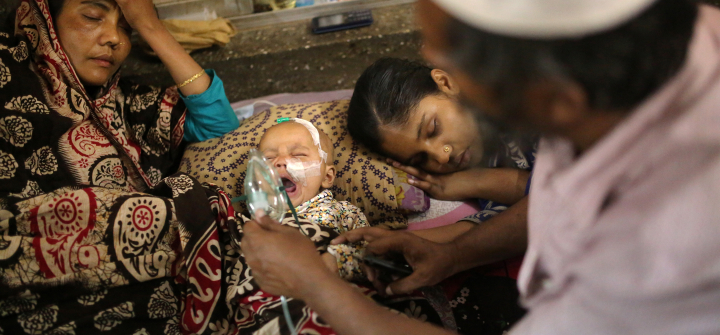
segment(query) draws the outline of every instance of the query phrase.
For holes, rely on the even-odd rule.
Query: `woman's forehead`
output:
[[[415,123],[407,122],[402,125],[394,126],[388,126],[386,125],[380,126],[380,132],[383,137],[381,142],[381,146],[384,151],[397,160],[402,161],[408,159],[417,153],[418,149],[417,148],[419,141],[417,137],[417,127]],[[411,130],[411,124],[415,126],[415,130]]]
[[[439,98],[432,95],[424,98],[413,108],[409,111],[407,120],[401,123],[385,125],[380,125],[380,132],[383,137],[381,142],[383,148],[386,152],[395,156],[395,158],[402,160],[413,156],[418,151],[417,147],[425,135],[427,122],[428,124],[441,108]]]
[[[113,0],[64,0],[64,6],[78,6],[83,5],[96,7],[104,10],[109,11],[114,9],[118,7],[117,3]]]

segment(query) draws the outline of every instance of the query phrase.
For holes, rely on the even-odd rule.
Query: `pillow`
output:
[[[283,117],[295,117],[308,120],[330,137],[334,147],[333,161],[337,171],[335,184],[332,189],[335,199],[349,201],[361,209],[366,216],[371,225],[381,225],[394,229],[407,228],[407,218],[401,213],[396,196],[396,185],[394,168],[386,163],[384,157],[374,153],[350,138],[346,125],[346,113],[349,101],[343,100],[330,102],[307,104],[290,104],[275,107],[246,119],[239,128],[222,137],[188,145],[181,162],[180,170],[203,182],[213,183],[223,188],[231,197],[243,195],[243,186],[248,151],[256,147],[266,129],[276,124],[277,119]],[[244,204],[234,203],[236,210],[244,212]]]
[[[409,214],[421,213],[426,211],[431,207],[430,197],[422,190],[408,183],[409,178],[417,180],[417,178],[403,171],[393,167],[393,171],[395,182],[396,201],[402,213]]]

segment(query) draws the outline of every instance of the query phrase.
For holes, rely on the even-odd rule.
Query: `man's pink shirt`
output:
[[[558,138],[546,138],[541,141],[530,193],[529,218],[529,245],[518,282],[524,304],[531,310],[510,334],[675,334],[720,334],[720,10],[707,6],[701,6],[686,62],[675,78],[635,110],[609,134],[584,154],[576,158],[571,142]]]

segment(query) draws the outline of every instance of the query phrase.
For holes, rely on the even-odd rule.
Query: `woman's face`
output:
[[[119,68],[130,52],[130,40],[131,28],[124,18],[120,9],[113,0],[65,0],[55,23],[57,32],[60,42],[72,65],[84,85],[95,86],[103,86]]]
[[[432,173],[450,173],[466,169],[480,164],[483,152],[482,141],[476,122],[471,113],[467,112],[457,103],[456,99],[445,94],[438,94],[425,97],[420,102],[415,110],[411,110],[409,120],[402,125],[392,126],[381,126],[380,130],[383,135],[382,149],[396,160],[406,165],[415,166]]]

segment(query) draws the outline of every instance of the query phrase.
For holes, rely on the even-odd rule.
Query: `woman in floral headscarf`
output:
[[[231,309],[225,302],[221,283],[222,271],[237,259],[221,236],[234,215],[226,195],[211,185],[201,185],[187,175],[170,175],[182,154],[182,141],[197,141],[222,135],[238,126],[219,80],[211,70],[204,71],[167,32],[158,19],[150,0],[35,0],[24,0],[18,9],[14,26],[0,32],[0,333],[23,333],[88,334],[96,332],[170,334],[182,332],[199,333],[215,331],[227,323]],[[118,69],[130,51],[130,34],[133,29],[154,49],[178,85],[165,89],[133,85],[119,78]]]

